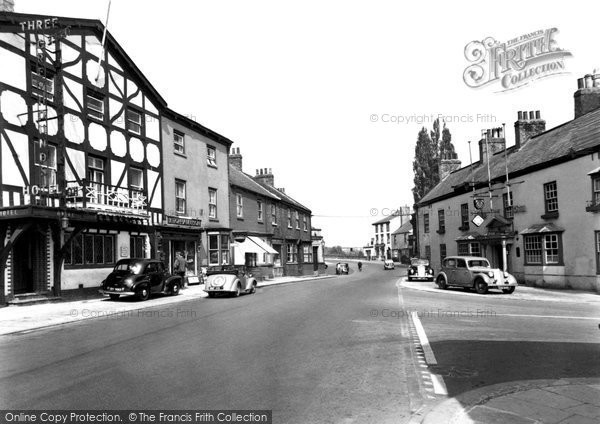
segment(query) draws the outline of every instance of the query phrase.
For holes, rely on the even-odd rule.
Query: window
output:
[[[431,247],[430,245],[426,245],[425,248],[425,256],[429,261],[431,258]]]
[[[243,218],[243,198],[241,194],[236,194],[236,214],[238,218]]]
[[[226,234],[208,234],[209,254],[209,265],[225,265],[229,264],[229,236]]]
[[[550,234],[545,234],[525,235],[524,239],[525,265],[562,265],[562,246],[561,235],[558,233],[552,233]]]
[[[184,214],[186,213],[186,182],[181,180],[175,180],[175,208],[177,213]]]
[[[130,187],[136,190],[143,190],[144,186],[143,174],[143,170],[136,168],[130,168],[129,176],[130,178]]]
[[[287,215],[287,224],[288,228],[292,228],[292,211],[289,209],[288,208]]]
[[[89,186],[95,193],[95,197],[88,197],[88,201],[97,202],[103,205],[106,201],[104,194],[105,192],[104,186],[105,176],[105,164],[103,159],[90,156],[88,156],[88,171],[87,175],[90,183]]]
[[[390,234],[387,234],[386,239],[388,246],[390,243]]]
[[[600,231],[595,231],[595,247],[596,257],[597,271],[596,269],[597,274],[600,274]]]
[[[48,101],[54,101],[54,72],[41,66],[36,63],[32,63],[31,67],[32,69],[31,77],[32,81],[32,93],[40,100],[45,98]]]
[[[440,244],[440,262],[441,264],[447,255],[446,244]]]
[[[296,263],[297,261],[297,245],[292,243],[288,244],[287,245],[287,258],[286,256],[287,263]]]
[[[306,215],[304,215],[303,218],[303,229],[305,232],[308,231],[308,220]]]
[[[142,115],[141,113],[131,109],[126,110],[126,129],[132,133],[140,135],[142,126]]]
[[[130,236],[130,257],[135,258],[146,258],[146,237],[142,236]]]
[[[299,212],[297,211],[295,211],[295,215],[296,229],[300,229],[300,225]]]
[[[439,209],[438,212],[438,222],[439,228],[438,233],[441,234],[445,233],[445,212],[443,209]]]
[[[263,220],[263,202],[259,200],[257,202],[257,220],[260,222],[264,221]]]
[[[67,248],[65,254],[65,266],[98,265],[109,265],[115,263],[115,239],[114,235],[96,234],[83,233],[76,236],[72,239]]]
[[[480,250],[480,244],[477,242],[458,242],[458,255],[463,256],[480,256],[481,251]]]
[[[207,164],[212,167],[217,167],[216,150],[215,148],[211,146],[207,146]]]
[[[38,139],[34,139],[34,162],[36,169],[36,173],[34,183],[41,188],[55,187],[57,183],[56,178],[57,167],[56,162],[56,146],[51,145],[46,143],[46,147],[42,149],[42,142]]]
[[[556,181],[544,184],[545,209],[546,213],[555,212],[559,211],[558,210],[557,187]]]
[[[595,175],[592,179],[592,206],[599,206],[600,204],[600,175]]]
[[[277,214],[276,205],[272,204],[271,207],[271,219],[272,225],[277,226]]]
[[[390,222],[386,223],[386,232],[390,232],[390,223],[388,223]]]
[[[513,208],[513,193],[512,191],[507,193],[503,193],[503,199],[504,217],[507,219],[511,219],[514,217]]]
[[[209,188],[209,218],[212,219],[217,219],[217,190],[215,189]]]
[[[426,213],[423,215],[424,233],[429,233],[429,215],[430,214]]]
[[[461,204],[461,225],[460,229],[464,231],[468,230],[469,228],[469,210],[468,203],[463,203],[465,204]]]
[[[310,263],[312,262],[312,258],[311,247],[310,245],[303,245],[303,263]]]
[[[87,100],[87,115],[92,118],[103,121],[104,119],[104,95],[99,93],[88,89],[86,98]]]
[[[185,155],[185,134],[176,130],[174,130],[173,134],[174,152],[183,155]]]

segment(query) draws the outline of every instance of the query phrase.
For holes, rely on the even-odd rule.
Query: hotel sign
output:
[[[200,219],[189,218],[174,216],[166,215],[166,224],[170,225],[195,229],[203,227]]]

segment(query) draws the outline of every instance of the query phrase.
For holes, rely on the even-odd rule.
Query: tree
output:
[[[455,149],[451,141],[452,137],[450,132],[446,125],[444,121],[442,133],[442,137],[441,141],[439,145],[439,156],[440,160],[443,159],[457,159],[457,154],[455,153]]]
[[[413,163],[414,179],[414,186],[412,190],[415,203],[424,197],[426,193],[432,189],[439,181],[439,170],[438,147],[437,142],[434,143],[426,128],[422,127],[418,134],[418,138],[415,148],[415,155]],[[438,128],[438,138],[439,136],[439,122],[436,120]]]

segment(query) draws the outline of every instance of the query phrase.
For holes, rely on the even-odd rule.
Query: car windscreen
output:
[[[488,261],[486,260],[470,260],[469,263],[468,261],[470,269],[472,267],[481,267],[490,268],[490,265]]]
[[[415,266],[424,265],[429,265],[429,261],[427,260],[420,259],[416,259],[411,261],[411,265]]]
[[[136,274],[136,275],[141,273],[143,268],[143,264],[139,262],[133,262],[124,261],[117,263],[117,264],[114,269],[115,272],[124,272],[132,274]]]

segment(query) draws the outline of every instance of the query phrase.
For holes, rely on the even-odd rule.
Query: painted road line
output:
[[[505,317],[516,317],[535,318],[539,318],[562,319],[585,320],[600,321],[600,317],[592,317],[570,316],[560,316],[546,315],[514,314],[494,314],[494,317],[504,316]]]
[[[430,365],[436,365],[437,361],[433,352],[431,348],[427,337],[423,327],[416,311],[412,311],[411,315],[415,328],[425,355],[426,362]]]
[[[442,378],[436,374],[431,373],[431,380],[433,384],[433,388],[435,393],[441,395],[448,395],[447,390]]]

